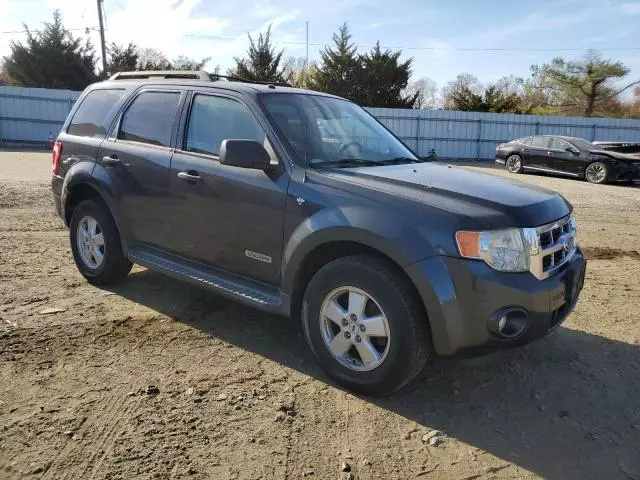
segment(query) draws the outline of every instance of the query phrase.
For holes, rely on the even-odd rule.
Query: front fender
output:
[[[391,259],[401,267],[403,267],[435,254],[434,250],[413,226],[402,222],[395,216],[368,208],[357,206],[336,209],[323,209],[303,221],[295,228],[286,244],[283,257],[282,288],[285,292],[292,292],[297,274],[305,259],[312,251],[324,244],[332,242],[353,242],[372,248]]]

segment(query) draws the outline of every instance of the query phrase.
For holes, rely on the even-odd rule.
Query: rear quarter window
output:
[[[89,92],[84,98],[75,113],[66,132],[71,135],[86,137],[104,137],[108,126],[106,124],[107,120],[125,93],[125,89],[97,89]]]

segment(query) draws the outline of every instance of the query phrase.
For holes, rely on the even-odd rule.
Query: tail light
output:
[[[496,151],[497,151],[505,144],[501,143],[496,146]]]
[[[60,166],[60,159],[62,151],[62,143],[58,141],[57,140],[54,144],[53,149],[53,156],[52,167],[53,175],[58,175]]]

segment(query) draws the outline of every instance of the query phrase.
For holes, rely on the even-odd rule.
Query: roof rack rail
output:
[[[269,85],[285,87],[291,87],[290,83],[284,82],[279,82],[257,81],[231,76],[223,75],[215,73],[211,73],[210,76],[211,80],[215,81],[219,79],[224,79],[228,81],[233,81],[245,83],[259,84],[264,85]]]
[[[120,72],[111,76],[109,80],[124,80],[147,79],[153,78],[176,79],[190,79],[204,81],[213,81],[209,73],[205,71],[131,71],[129,72]]]

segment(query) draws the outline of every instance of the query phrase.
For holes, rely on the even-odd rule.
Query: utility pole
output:
[[[306,56],[305,69],[308,69],[309,63],[309,23],[310,22],[306,21]]]
[[[99,20],[99,24],[101,43],[101,48],[103,71],[103,75],[107,75],[107,65],[106,50],[104,29],[103,12],[102,6],[103,0],[97,0],[98,16]]]

